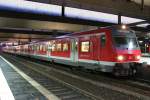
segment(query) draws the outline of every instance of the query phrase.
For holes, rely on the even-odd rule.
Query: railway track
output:
[[[39,71],[40,71],[42,70],[37,70],[33,68],[30,67],[32,67],[31,65],[27,65],[24,63],[18,63],[18,61],[11,58],[7,58],[7,60],[8,60],[20,69],[22,70],[31,77],[39,83],[50,91],[62,100],[97,100],[95,99],[99,100],[103,100],[102,99],[96,98],[87,93],[85,93],[76,89],[77,88],[70,88],[70,86],[66,86],[66,85],[59,82],[61,81],[53,78],[55,77],[48,77],[44,74],[39,73]]]
[[[125,88],[125,90],[129,90],[129,91],[123,91],[124,89],[119,91],[117,90],[119,93],[118,92],[118,96],[120,92],[126,92],[128,95],[128,97],[124,96],[121,94],[119,95],[122,96],[122,100],[127,100],[127,98],[130,98],[130,100],[139,100],[137,99],[142,100],[140,99],[144,100],[148,100],[150,99],[149,97],[150,91],[149,93],[149,88],[145,87],[145,86],[138,88],[137,87],[139,86],[135,83],[131,83],[134,81],[130,81],[118,80],[112,78],[106,77],[101,76],[96,74],[95,76],[95,74],[91,76],[89,73],[82,72],[78,71],[71,71],[66,69],[61,68],[62,69],[73,74],[75,74],[79,76],[79,75],[87,78],[87,75],[89,79],[92,79],[93,83],[93,84],[98,85],[99,85],[101,81],[102,82],[105,84],[105,83],[108,84],[108,83],[114,86],[120,87],[117,89],[123,88]],[[8,60],[9,59],[12,58],[10,59],[14,62],[19,63],[18,66],[21,65],[27,66],[28,64],[28,68],[30,66],[32,66],[32,70],[36,70],[35,69],[34,67],[36,66],[37,70],[36,68],[37,73],[39,70],[39,73],[43,72],[47,73],[46,72],[56,71],[58,66],[60,68],[60,65],[51,65],[49,63],[49,66],[52,66],[50,67],[46,66],[47,65],[42,65],[39,63],[31,62],[26,60],[22,58],[14,57],[13,58],[9,57],[8,58],[5,54],[5,58],[6,56]],[[99,91],[95,91],[95,93],[94,93],[88,92],[90,91],[86,92],[85,92],[84,88],[83,90],[74,89],[77,90],[89,96],[90,94],[90,97],[93,97],[93,99],[99,100],[97,99],[102,100],[104,98],[106,99],[104,100],[120,100],[119,96],[118,98],[117,98],[113,96],[117,95],[112,93],[112,95],[111,99],[106,97],[106,98],[103,96],[99,96],[97,95],[102,95],[101,93],[97,94],[96,93],[97,92]],[[72,88],[75,86],[68,86]],[[131,90],[135,92],[128,92]],[[141,95],[137,94],[139,93],[143,94]],[[56,70],[53,68],[52,67],[55,67],[56,69]],[[133,97],[133,95],[136,96],[138,97]],[[143,95],[146,95],[144,98]],[[25,70],[27,69],[23,69],[21,70]],[[16,62],[19,61],[21,62]],[[94,76],[95,78],[92,77]],[[137,86],[133,86],[136,85],[137,85]],[[95,87],[97,88],[96,85]],[[61,81],[60,83],[62,83]],[[113,92],[112,90],[111,92]],[[69,100],[71,100],[70,98]],[[25,63],[22,63],[23,62]]]
[[[29,59],[33,62],[39,63],[37,64],[45,65],[45,67],[50,67],[54,66],[52,67],[58,69],[65,71],[69,72],[67,73],[75,74],[80,76],[87,77],[94,81],[102,81],[108,83],[106,82],[111,81],[110,83],[114,85],[116,85],[112,83],[116,83],[116,82],[120,84],[125,84],[133,87],[140,88],[140,89],[150,91],[150,80],[142,79],[137,77],[131,78],[125,77],[117,78],[108,73],[102,73],[96,72],[98,73],[94,72],[94,73],[90,71],[86,70],[77,69],[77,71],[75,68],[75,71],[73,70],[72,69],[70,66],[64,67],[64,65],[56,64],[54,64],[54,65],[50,63],[45,61],[41,61],[37,62],[37,59],[31,58]],[[23,57],[23,59],[27,59],[25,58]],[[71,69],[71,70],[69,69],[70,67]],[[19,57],[20,59],[20,56]]]

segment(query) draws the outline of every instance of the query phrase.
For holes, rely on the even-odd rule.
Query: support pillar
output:
[[[143,12],[144,8],[144,0],[141,0],[141,9]]]
[[[119,13],[118,16],[118,23],[120,26],[122,22],[121,21],[121,13]]]

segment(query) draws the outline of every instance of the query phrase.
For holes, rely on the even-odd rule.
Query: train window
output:
[[[57,51],[61,51],[61,43],[60,43],[58,44],[57,45]]]
[[[39,47],[40,47],[40,51],[42,51],[43,48],[41,44]]]
[[[43,49],[41,50],[46,51],[46,47],[43,43]]]
[[[31,52],[33,50],[33,46],[31,44],[30,48]]]
[[[138,44],[136,38],[125,37],[121,36],[115,36],[114,38],[113,36],[115,45],[117,48],[123,48],[134,49],[138,48]]]
[[[52,50],[52,47],[54,46],[48,45],[47,48],[48,51]]]
[[[29,51],[32,51],[32,47],[30,45],[29,47]]]
[[[34,51],[35,50],[35,46],[33,44],[32,46],[32,50]]]
[[[106,35],[102,35],[100,38],[101,46],[104,47],[106,42]]]
[[[81,52],[89,52],[90,48],[90,42],[88,41],[84,42],[81,42]]]
[[[37,50],[40,51],[40,45],[37,45]]]
[[[56,51],[56,44],[53,44],[52,47],[52,51]]]
[[[36,51],[38,51],[38,45],[34,46],[36,47]]]
[[[68,43],[64,43],[63,46],[63,51],[68,51]]]
[[[37,51],[37,45],[34,45],[34,50]]]
[[[48,51],[48,45],[45,45],[45,50]]]
[[[35,51],[37,51],[37,45],[34,46]]]

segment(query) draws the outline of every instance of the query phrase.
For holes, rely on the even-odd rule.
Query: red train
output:
[[[76,67],[85,67],[83,68],[99,71],[106,72],[110,72],[118,76],[123,75],[123,76],[130,75],[134,75],[136,72],[136,65],[140,59],[141,53],[139,46],[137,42],[136,36],[134,31],[124,25],[120,26],[114,26],[96,29],[94,30],[87,31],[75,33],[59,37],[57,37],[54,39],[47,41],[40,42],[23,45],[7,47],[3,48],[3,51],[11,53],[15,53],[21,55],[34,57],[34,58],[46,60],[58,63],[69,65]]]

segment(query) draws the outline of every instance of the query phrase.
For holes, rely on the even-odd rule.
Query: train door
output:
[[[49,42],[47,42],[49,41],[45,42],[46,50],[46,56],[49,57],[49,47],[48,49],[49,45]]]
[[[110,55],[107,54],[108,52],[107,53],[108,49],[107,47],[106,49],[106,34],[104,33],[100,35],[100,52],[99,56],[100,54],[99,59],[103,61],[107,60],[107,57]]]
[[[47,44],[47,56],[50,57],[51,55],[51,53],[52,45],[50,41],[48,41]]]
[[[91,45],[92,51],[91,49],[92,53],[93,58],[92,59],[96,61],[98,61],[100,55],[99,52],[100,54],[99,49],[99,36],[95,36],[91,37],[92,42],[91,40]]]
[[[78,62],[78,39],[76,37],[75,39],[71,39],[71,61],[74,62]]]

